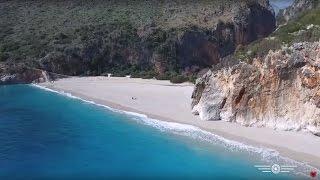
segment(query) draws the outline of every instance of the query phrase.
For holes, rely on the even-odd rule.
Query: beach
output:
[[[298,161],[307,163],[315,167],[320,168],[320,138],[309,133],[284,131],[278,131],[267,128],[245,127],[238,124],[221,121],[204,121],[191,113],[191,97],[193,89],[193,84],[189,83],[177,84],[172,84],[168,81],[162,81],[150,79],[140,79],[120,77],[70,77],[72,78],[59,79],[58,81],[42,83],[38,85],[54,90],[66,92],[78,97],[117,109],[144,114],[151,118],[166,121],[192,125],[228,139],[259,147],[269,148],[278,151],[281,155]]]

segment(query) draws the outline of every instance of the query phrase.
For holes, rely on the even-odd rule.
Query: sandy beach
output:
[[[265,128],[245,127],[237,124],[221,121],[203,121],[191,113],[191,96],[193,89],[193,85],[189,83],[185,83],[176,85],[172,84],[168,81],[148,80],[144,79],[96,77],[74,77],[62,79],[54,82],[38,84],[54,90],[67,92],[79,97],[115,108],[144,114],[149,117],[165,121],[175,122],[185,124],[193,125],[205,130],[229,139],[256,146],[269,148],[277,150],[282,155],[301,162],[305,162],[315,167],[320,168],[320,138],[308,133],[283,131],[276,131],[272,129]]]

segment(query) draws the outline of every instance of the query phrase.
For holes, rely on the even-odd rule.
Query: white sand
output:
[[[178,85],[174,85],[167,81],[122,78],[94,77],[84,77],[78,78],[74,77],[59,80],[53,83],[44,83],[40,85],[56,90],[70,93],[88,100],[92,100],[97,103],[104,104],[116,108],[141,113],[160,120],[168,121],[172,121],[180,123],[193,125],[205,130],[224,137],[230,139],[250,144],[274,149],[280,152],[281,155],[303,162],[310,164],[318,168],[320,167],[320,138],[311,134],[299,132],[276,131],[271,129],[265,128],[244,127],[240,125],[232,123],[220,121],[202,121],[196,116],[192,115],[190,106],[191,102],[191,96],[193,89],[193,85],[188,83]]]

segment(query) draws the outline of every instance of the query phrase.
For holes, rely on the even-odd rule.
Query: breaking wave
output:
[[[278,151],[269,148],[252,146],[244,143],[232,140],[227,139],[223,137],[207,131],[205,131],[195,126],[190,125],[164,121],[159,120],[150,118],[146,115],[138,113],[127,111],[115,109],[108,106],[96,103],[93,101],[89,101],[73,95],[69,93],[62,91],[58,91],[35,84],[32,84],[32,86],[39,88],[43,90],[59,94],[70,98],[79,100],[87,103],[102,107],[114,112],[124,114],[130,116],[130,119],[134,120],[138,122],[152,127],[157,129],[161,131],[189,137],[198,140],[211,143],[222,146],[227,150],[232,151],[242,152],[246,152],[259,158],[267,164],[271,165],[275,163],[282,165],[291,166],[296,166],[293,173],[304,176],[309,177],[310,170],[317,170],[319,173],[319,170],[311,166],[306,163],[300,162],[280,155]]]

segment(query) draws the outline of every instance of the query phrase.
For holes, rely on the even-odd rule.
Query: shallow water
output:
[[[221,138],[192,126],[186,126],[174,123],[167,123],[146,118],[145,116],[121,112],[76,99],[64,96],[27,85],[14,85],[12,86],[0,86],[0,179],[11,179],[20,178],[25,179],[48,178],[58,179],[71,178],[75,179],[84,178],[198,178],[250,179],[255,178],[301,179],[306,177],[295,174],[298,172],[303,173],[307,172],[308,168],[304,169],[305,165],[280,157],[274,151],[248,146]],[[297,165],[295,172],[275,174],[261,172],[253,165],[272,165],[272,163]]]

